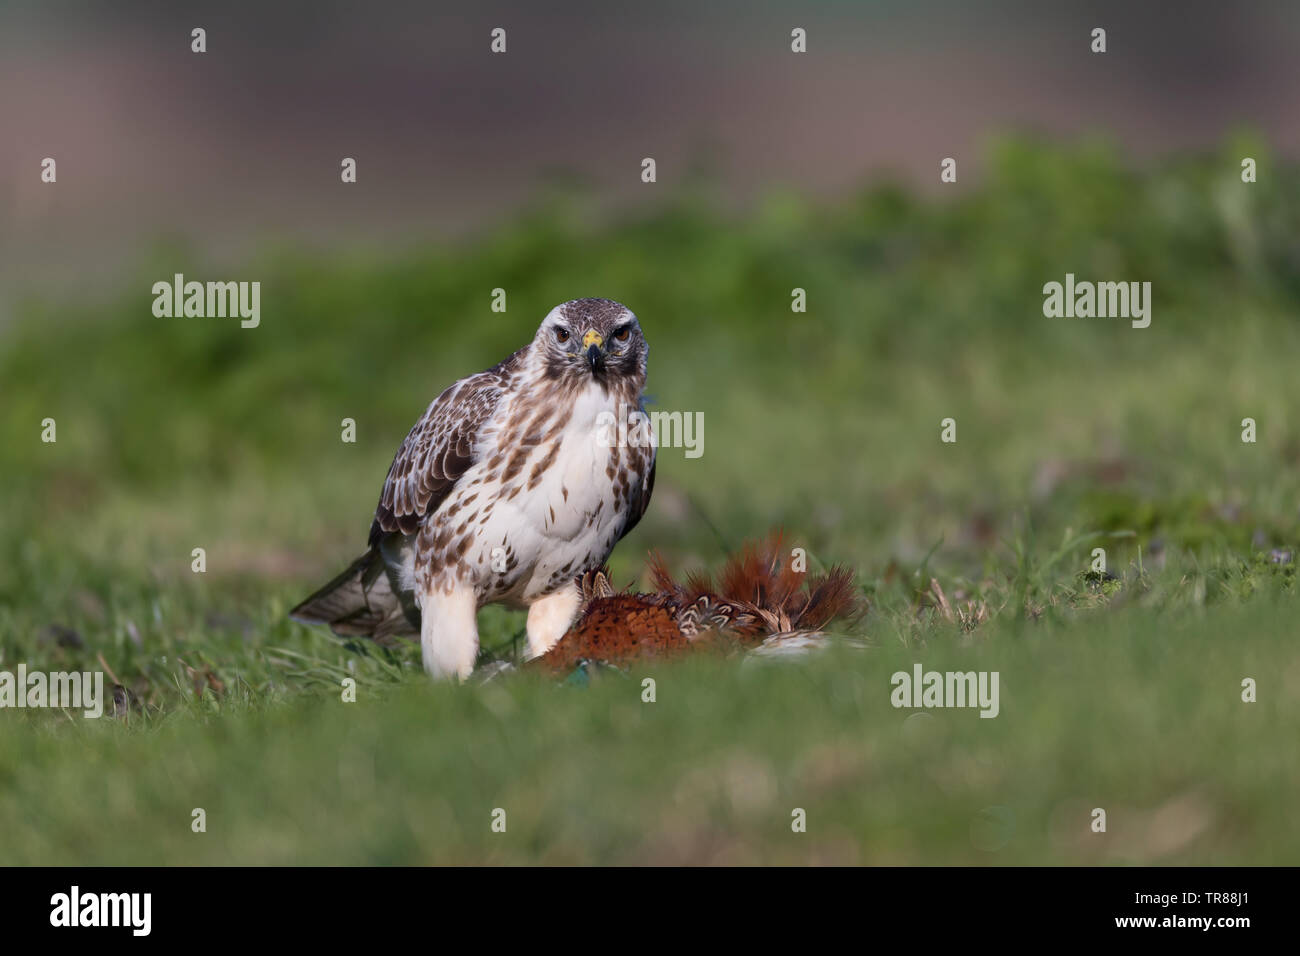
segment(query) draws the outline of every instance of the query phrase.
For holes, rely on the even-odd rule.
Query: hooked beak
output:
[[[595,330],[589,330],[584,336],[582,344],[586,351],[586,357],[590,370],[594,373],[600,371],[604,364],[603,341],[602,337]]]

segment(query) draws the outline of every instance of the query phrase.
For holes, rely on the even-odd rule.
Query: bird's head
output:
[[[566,302],[551,310],[541,324],[535,342],[548,377],[580,382],[593,379],[604,385],[644,381],[648,348],[635,315],[619,302],[600,298],[586,298]]]

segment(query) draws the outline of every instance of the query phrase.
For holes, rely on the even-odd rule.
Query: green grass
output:
[[[925,202],[885,183],[827,208],[775,193],[744,217],[715,208],[697,184],[634,219],[610,223],[585,214],[583,196],[550,197],[513,224],[465,245],[430,245],[384,261],[266,249],[238,276],[214,275],[182,249],[160,248],[142,257],[134,294],[106,303],[23,300],[0,340],[0,670],[107,668],[127,690],[124,716],[94,722],[54,712],[0,712],[0,863],[381,862],[1296,862],[1300,843],[1287,821],[1296,784],[1300,653],[1295,649],[1295,565],[1269,559],[1300,544],[1300,437],[1294,357],[1300,349],[1300,179],[1253,142],[1139,171],[1099,146],[1052,148],[1015,142],[1000,146],[987,183]],[[854,630],[870,644],[784,666],[701,660],[556,686],[523,674],[480,687],[428,686],[413,647],[387,651],[287,622],[285,611],[360,551],[385,468],[408,426],[442,386],[521,345],[550,305],[580,295],[612,295],[637,310],[651,345],[650,391],[662,408],[704,412],[704,457],[664,450],[651,514],[613,556],[618,580],[636,579],[652,546],[679,569],[718,564],[729,549],[778,525],[819,564],[853,565],[871,609]],[[178,270],[193,278],[261,278],[263,324],[153,318],[149,286]],[[1153,282],[1153,325],[1140,332],[1117,320],[1045,320],[1040,287],[1064,276]],[[919,663],[932,670],[998,670],[1001,715],[892,709],[889,675]],[[523,616],[489,608],[480,621],[487,656],[510,655]],[[1247,153],[1274,173],[1247,187],[1235,174]],[[1092,548],[1106,548],[1110,577],[1089,574]],[[1108,834],[1087,832],[1092,807],[1108,810]],[[793,287],[808,290],[808,313],[789,312]],[[941,418],[957,419],[957,443],[939,442]],[[358,443],[338,440],[343,417],[357,419]],[[790,832],[792,808],[808,810],[808,833]],[[357,679],[358,703],[340,701],[340,680]],[[1242,418],[1258,421],[1258,443],[1240,442]],[[495,287],[508,290],[507,314],[488,310]],[[190,832],[192,808],[207,810],[208,833]],[[39,441],[44,417],[57,419],[58,443]],[[657,678],[657,702],[641,703],[642,677]],[[1258,703],[1240,701],[1244,677],[1258,680]],[[192,548],[207,550],[207,573],[190,572]],[[490,832],[493,808],[507,810],[507,833]]]
[[[476,688],[363,683],[357,703],[345,705],[334,692],[300,696],[292,705],[266,706],[259,698],[206,701],[148,722],[65,721],[1,738],[7,861],[29,863],[265,863],[682,862],[973,863],[1158,862],[1281,863],[1294,861],[1291,817],[1300,712],[1300,669],[1284,607],[1268,599],[1178,619],[1148,608],[1097,614],[1019,634],[1002,621],[968,644],[960,630],[931,624],[923,652],[889,637],[879,648],[778,665],[700,660],[669,668],[646,665],[575,687],[522,677]],[[973,711],[935,711],[917,718],[889,706],[889,674],[922,659],[931,669],[986,669],[1000,672],[1001,715],[988,721]],[[1239,674],[1258,677],[1260,703],[1240,703]],[[1094,806],[1108,810],[1107,834],[1088,830]],[[807,833],[791,832],[793,809],[807,811]],[[642,703],[642,679],[656,678],[656,702]],[[207,833],[190,832],[191,812],[206,811]],[[490,829],[494,809],[506,810],[506,833]]]

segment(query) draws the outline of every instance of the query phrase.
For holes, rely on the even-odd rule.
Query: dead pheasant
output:
[[[715,584],[708,573],[691,574],[684,585],[674,580],[659,555],[652,556],[650,565],[653,593],[614,592],[606,569],[585,574],[580,580],[583,600],[577,621],[549,652],[532,662],[530,666],[565,673],[584,662],[621,665],[642,657],[669,658],[707,648],[719,650],[756,648],[776,640],[806,647],[832,620],[856,616],[859,607],[851,571],[837,566],[824,575],[812,576],[792,568],[778,534],[761,543],[748,545],[726,563]]]

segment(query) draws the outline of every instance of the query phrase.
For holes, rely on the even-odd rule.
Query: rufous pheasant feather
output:
[[[753,649],[776,639],[805,645],[833,621],[849,619],[861,613],[851,570],[837,566],[822,576],[795,570],[777,534],[760,543],[749,544],[727,562],[715,583],[708,573],[691,574],[683,585],[674,579],[659,556],[652,556],[650,568],[654,591],[648,593],[616,592],[610,583],[608,568],[586,572],[579,581],[582,599],[577,620],[550,651],[528,666],[562,674],[586,662],[619,666],[643,657],[670,658],[699,650]]]

